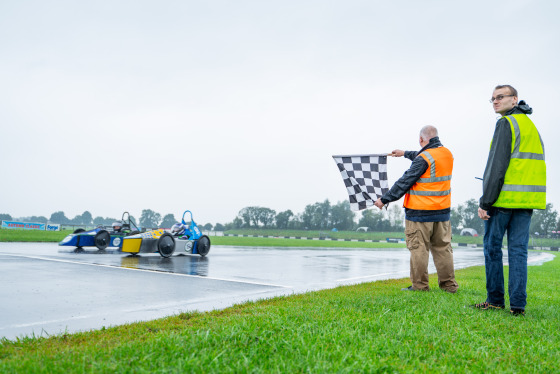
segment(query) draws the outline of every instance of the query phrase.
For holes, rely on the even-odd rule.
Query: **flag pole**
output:
[[[389,156],[393,154],[391,153],[381,153],[379,154],[363,154],[345,155],[332,155],[333,159],[335,157],[374,157],[385,156]]]

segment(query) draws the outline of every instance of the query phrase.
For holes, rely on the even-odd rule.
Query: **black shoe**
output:
[[[516,308],[511,308],[510,311],[510,315],[515,316],[525,316],[525,313],[524,309]]]
[[[502,306],[491,304],[487,302],[484,302],[482,303],[471,305],[471,307],[482,310],[497,310],[504,309],[504,306]]]

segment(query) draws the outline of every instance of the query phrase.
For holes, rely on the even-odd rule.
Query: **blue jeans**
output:
[[[502,255],[502,243],[505,232],[507,232],[509,272],[508,290],[511,308],[525,309],[527,296],[526,290],[527,280],[527,266],[529,231],[532,214],[532,209],[516,209],[492,208],[487,212],[490,216],[489,220],[485,221],[484,250],[486,276],[487,302],[497,306],[505,306],[504,291],[504,281]]]

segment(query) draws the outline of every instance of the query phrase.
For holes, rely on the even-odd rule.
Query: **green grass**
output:
[[[230,230],[225,233],[229,234],[246,235],[261,235],[276,236],[325,238],[348,239],[386,240],[388,238],[399,238],[404,239],[404,232],[383,232],[369,233],[349,231],[344,232],[289,230],[262,230],[248,229],[246,230]],[[0,241],[59,241],[67,235],[72,233],[72,230],[65,230],[57,232],[48,231],[0,229]]]
[[[254,246],[299,247],[335,247],[339,248],[343,247],[364,248],[404,248],[406,244],[400,243],[340,242],[325,240],[280,239],[274,238],[242,237],[224,237],[212,236],[211,241],[212,245],[247,246]],[[64,237],[73,232],[69,230],[57,232],[25,230],[14,230],[4,229],[0,231],[0,242],[60,242]]]
[[[246,235],[274,236],[305,237],[326,237],[340,239],[356,239],[385,240],[389,238],[405,239],[404,232],[367,232],[345,231],[331,232],[333,231],[303,230],[288,230],[266,229],[239,229],[225,231],[229,234]],[[535,237],[531,237],[528,245],[542,247],[560,247],[560,239],[547,238],[543,239]],[[476,244],[482,246],[483,240],[482,236],[475,237],[469,236],[462,236],[453,234],[452,243]]]
[[[403,248],[407,246],[403,243],[390,243],[368,242],[354,242],[342,241],[320,240],[286,239],[275,238],[241,237],[217,237],[211,237],[212,245],[248,246],[267,247],[273,246],[276,247],[325,247],[346,248],[350,247],[355,248]]]
[[[260,229],[245,229],[243,230],[228,230],[228,234],[285,237],[309,237],[322,238],[366,240],[384,241],[388,238],[404,239],[404,232],[366,232],[344,231],[335,232],[325,231]],[[316,241],[297,239],[220,237],[211,236],[212,244],[223,245],[296,247],[300,246],[315,247],[321,246],[328,247],[348,247],[349,243],[324,241]],[[0,229],[0,242],[59,242],[67,235],[73,230],[65,230],[57,232],[32,230],[20,230]],[[560,239],[537,239],[531,238],[529,242],[530,246],[560,247]],[[482,237],[473,237],[454,235],[452,239],[452,243],[461,243],[482,245]],[[371,243],[353,242],[352,247],[364,248],[379,247],[385,247],[385,245],[371,245]],[[402,247],[401,244],[393,244],[386,247]]]
[[[64,237],[73,232],[72,230],[51,231],[29,230],[5,229],[0,229],[0,242],[57,242],[61,241]]]
[[[527,316],[514,318],[506,311],[483,311],[472,309],[467,305],[485,300],[485,279],[483,266],[460,270],[455,274],[460,287],[458,294],[448,294],[437,289],[436,277],[431,275],[432,292],[401,292],[400,288],[410,285],[407,279],[382,281],[248,303],[209,313],[187,313],[145,323],[138,323],[86,333],[68,334],[47,338],[24,338],[14,342],[4,341],[0,343],[0,373],[60,373],[75,372],[109,373],[113,372],[134,373],[172,372],[176,373],[273,372],[283,373],[302,372],[432,373],[552,373],[558,371],[560,338],[558,331],[560,323],[558,279],[560,260],[557,256],[553,261],[529,268]]]
[[[334,232],[326,230],[322,231],[316,230],[289,230],[267,229],[237,229],[235,230],[230,230],[226,231],[227,234],[250,235],[286,236],[293,237],[312,237],[316,238],[325,237],[340,239],[358,239],[381,240],[385,240],[388,238],[405,238],[404,232],[372,232],[340,231]]]

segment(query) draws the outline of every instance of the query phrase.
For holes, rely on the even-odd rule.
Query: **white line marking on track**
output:
[[[75,261],[36,256],[12,254],[0,254],[0,256],[9,256],[36,259],[40,260],[73,264],[92,266],[102,267],[116,269],[144,272],[169,275],[203,279],[249,284],[267,286],[285,288],[294,288],[291,286],[281,285],[258,282],[243,281],[239,280],[222,278],[209,277],[203,276],[169,272],[144,269],[131,268],[113,265],[100,264]]]

